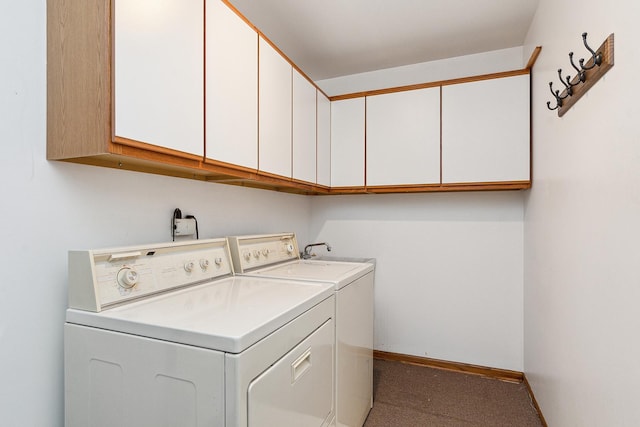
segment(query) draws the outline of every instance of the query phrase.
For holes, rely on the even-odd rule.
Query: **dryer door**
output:
[[[287,427],[316,427],[328,425],[333,416],[334,408],[333,400],[334,380],[334,324],[331,318],[272,366],[251,382],[248,393],[248,427],[272,426]]]

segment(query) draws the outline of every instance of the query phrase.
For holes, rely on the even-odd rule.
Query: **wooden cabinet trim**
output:
[[[531,70],[535,64],[541,52],[542,48],[541,46],[537,46],[533,51],[525,67],[525,69]]]
[[[543,47],[539,46],[534,49],[526,66],[522,69],[513,70],[502,72],[471,76],[459,78],[414,84],[381,89],[358,92],[333,96],[328,98],[332,101],[355,98],[378,95],[397,92],[407,91],[426,88],[451,85],[491,79],[495,79],[526,74],[530,74],[531,70],[535,63]]]
[[[159,146],[154,145],[130,139],[116,136],[113,139],[114,146],[113,144],[110,152],[115,152],[116,148],[116,144],[138,148],[144,150],[140,152],[154,152],[160,154],[199,161],[202,160],[202,156],[197,155]]]
[[[522,75],[530,73],[530,69],[525,68],[523,69],[515,70],[481,75],[445,80],[417,84],[381,89],[365,91],[329,97],[330,101],[335,101],[349,99],[365,97],[413,90],[458,84],[486,80]]]
[[[366,194],[367,192],[366,187],[362,186],[358,186],[360,187],[330,187],[329,195],[330,194]]]
[[[79,157],[106,153],[111,137],[111,33],[110,21],[111,9],[110,2],[99,0],[88,0],[80,2],[70,2],[55,0],[48,0],[47,5],[47,141],[47,158],[51,160]]]
[[[362,187],[331,187],[328,194],[375,194],[398,193],[414,193],[437,192],[451,192],[488,190],[493,191],[520,190],[530,189],[531,185],[531,181],[510,181],[508,182],[491,182],[440,184],[399,185],[370,186]]]
[[[205,158],[202,167],[206,169],[209,168],[223,169],[231,172],[243,174],[253,174],[250,176],[255,176],[257,169],[250,168],[229,163],[213,159]],[[249,177],[249,175],[246,176]]]

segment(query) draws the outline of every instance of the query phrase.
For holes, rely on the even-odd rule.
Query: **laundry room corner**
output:
[[[310,234],[318,241],[331,243],[333,256],[376,258],[375,299],[375,349],[385,351],[510,370],[522,371],[523,313],[523,192],[486,193],[339,196],[330,198],[320,197],[313,199]]]

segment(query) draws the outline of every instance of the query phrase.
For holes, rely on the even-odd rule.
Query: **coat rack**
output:
[[[569,52],[569,58],[571,65],[577,74],[572,78],[568,75],[563,77],[562,69],[558,69],[558,77],[564,88],[561,93],[559,89],[554,90],[553,86],[553,82],[549,82],[549,86],[551,93],[555,99],[555,106],[551,107],[552,102],[547,102],[547,106],[549,110],[557,110],[560,118],[614,65],[614,33],[610,34],[598,49],[594,51],[587,43],[587,32],[582,34],[583,43],[591,56],[588,60],[581,58],[576,66],[573,58],[574,52]]]

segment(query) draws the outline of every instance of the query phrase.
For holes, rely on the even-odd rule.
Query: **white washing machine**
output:
[[[334,425],[334,294],[332,285],[234,276],[227,239],[205,240],[100,250],[69,252],[69,308],[66,313],[65,334],[65,426],[70,427],[188,427],[325,426]]]
[[[264,235],[238,236],[228,238],[235,269],[238,274],[259,278],[275,278],[296,281],[303,280],[312,283],[330,283],[335,291],[336,315],[335,319],[336,375],[336,422],[337,426],[362,427],[373,404],[373,350],[374,264],[367,262],[344,262],[300,259],[297,241],[294,232]]]

